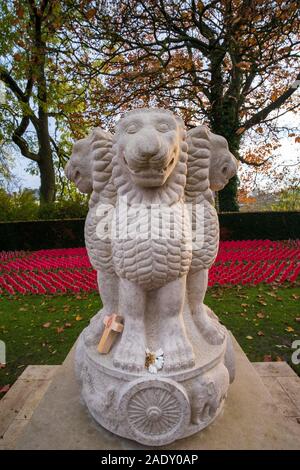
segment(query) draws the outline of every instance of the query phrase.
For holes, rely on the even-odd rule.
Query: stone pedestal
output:
[[[195,365],[191,368],[167,374],[163,369],[152,375],[146,368],[140,373],[121,371],[113,365],[114,350],[107,354],[99,354],[96,342],[89,343],[90,330],[93,330],[93,321],[82,333],[78,341],[75,360],[77,376],[82,386],[82,398],[95,420],[107,429],[123,437],[131,438],[144,445],[165,445],[199,431],[214,421],[223,408],[230,381],[234,379],[234,355],[230,336],[223,326],[224,338],[221,344],[216,345],[208,344],[195,326],[187,304],[183,315],[186,333],[195,354]],[[155,312],[151,312],[153,323],[155,328]],[[112,348],[118,348],[117,343]]]
[[[236,377],[234,383],[230,386],[228,396],[222,411],[212,424],[200,432],[162,447],[167,450],[209,450],[224,449],[228,450],[247,449],[300,449],[299,425],[290,421],[280,413],[257,373],[237,343],[233,341],[236,359]],[[29,423],[17,443],[16,449],[45,449],[122,450],[149,448],[130,440],[117,436],[106,430],[95,422],[80,399],[80,386],[75,376],[74,369],[74,348],[59,370],[44,397],[35,411]]]

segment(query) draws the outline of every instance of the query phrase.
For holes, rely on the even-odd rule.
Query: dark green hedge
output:
[[[237,212],[220,213],[219,216],[221,236],[221,240],[245,240],[264,239],[275,240],[296,239],[300,238],[300,211],[286,212],[249,212],[245,213]]]
[[[13,222],[0,222],[0,250],[10,251],[17,250],[32,250],[62,248],[68,248],[84,246],[84,223],[85,219],[65,219],[63,220],[35,221]]]
[[[67,248],[84,246],[84,219],[66,219],[61,220],[14,222],[0,222],[0,250],[10,251],[17,250],[32,250],[56,248]],[[223,213],[219,214],[221,237],[222,240],[231,240],[262,239],[279,240],[300,238],[300,212],[263,212],[259,213]]]

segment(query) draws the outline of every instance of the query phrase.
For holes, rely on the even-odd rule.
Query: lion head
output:
[[[92,193],[90,200],[90,204],[97,202],[101,192],[104,197],[114,198],[113,192],[110,186],[108,189],[111,173],[111,163],[112,157],[111,153],[112,143],[112,134],[103,130],[99,127],[93,129],[91,133],[86,137],[76,142],[73,147],[72,155],[65,168],[65,173],[68,179],[73,181],[80,192],[89,194]]]
[[[232,177],[236,174],[238,167],[238,161],[234,156],[229,150],[227,140],[223,136],[219,135],[213,133],[208,130],[211,149],[211,153],[209,173],[210,187],[213,191],[219,191],[224,188]]]
[[[193,190],[194,186],[200,185],[201,178],[195,178],[196,172],[206,165],[200,162],[209,158],[209,166],[208,170],[209,186],[212,191],[218,191],[224,188],[228,182],[237,172],[238,163],[236,159],[229,150],[227,141],[223,136],[215,134],[210,131],[208,127],[204,125],[200,125],[188,131],[189,159],[189,169],[188,182],[189,190]]]
[[[155,109],[139,109],[129,112],[121,119],[116,127],[115,144],[114,150],[124,174],[131,180],[133,184],[142,188],[158,188],[163,186],[172,174],[179,160],[181,148],[181,143],[185,134],[183,121],[168,110]]]
[[[93,137],[93,133],[85,138],[81,139],[74,144],[72,152],[70,159],[65,167],[65,173],[68,179],[72,181],[76,186],[80,192],[88,194],[92,192],[93,187],[92,182],[92,157],[91,146],[94,140]]]

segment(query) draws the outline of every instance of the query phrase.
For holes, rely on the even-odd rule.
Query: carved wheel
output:
[[[190,423],[190,404],[186,393],[180,385],[169,379],[153,379],[151,380],[139,379],[130,384],[120,400],[120,410],[125,423],[129,426],[133,438],[141,443],[149,445],[163,445],[171,442],[183,436],[185,428]]]

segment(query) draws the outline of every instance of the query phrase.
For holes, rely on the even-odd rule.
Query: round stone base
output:
[[[142,444],[152,446],[159,446],[168,444],[176,440],[198,432],[210,424],[218,415],[221,411],[226,397],[229,385],[234,376],[234,360],[230,336],[228,334],[222,345],[209,345],[202,339],[199,343],[199,334],[197,340],[196,359],[194,368],[166,375],[163,370],[154,375],[149,373],[147,369],[141,373],[137,374],[115,368],[110,354],[106,355],[99,354],[96,345],[85,341],[85,331],[83,331],[78,340],[75,360],[76,372],[82,386],[82,397],[91,414],[98,423],[110,431],[120,436],[134,440]]]

